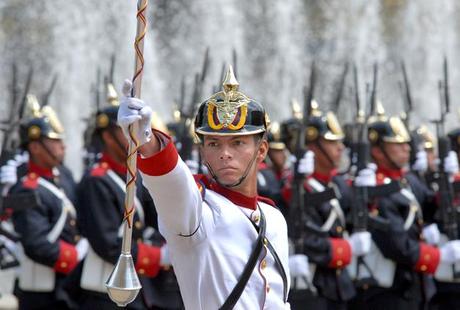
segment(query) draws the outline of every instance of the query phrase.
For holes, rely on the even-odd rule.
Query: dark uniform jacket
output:
[[[334,175],[326,176],[315,173],[309,177],[327,189],[334,186],[339,194],[337,198],[343,213],[344,217],[339,217],[335,220],[330,228],[323,234],[311,232],[306,233],[303,242],[303,254],[307,255],[310,263],[316,264],[316,269],[313,280],[314,285],[318,291],[318,295],[334,302],[346,302],[355,296],[355,289],[346,269],[343,269],[351,262],[351,248],[349,243],[344,239],[345,225],[345,216],[350,206],[351,195],[350,190],[343,177]],[[308,179],[306,184],[305,207],[307,218],[315,225],[319,228],[323,226],[331,214],[333,208],[329,200],[321,203],[313,203],[310,194],[318,190],[309,185]]]
[[[421,234],[423,226],[423,220],[422,209],[431,207],[435,203],[433,194],[416,176],[409,173],[404,175],[402,171],[379,168],[377,172],[377,184],[382,184],[391,180],[400,180],[403,187],[411,191],[418,202],[420,208],[409,228],[405,231],[404,226],[411,208],[410,200],[400,192],[396,192],[384,197],[379,197],[375,202],[374,207],[379,216],[389,220],[389,226],[387,231],[371,229],[372,237],[377,246],[385,257],[393,260],[396,264],[396,270],[393,285],[389,289],[379,288],[371,288],[364,292],[364,298],[369,298],[383,292],[390,292],[402,300],[411,301],[419,303],[433,295],[434,291],[432,280],[425,275],[434,273],[439,262],[439,250],[421,241]]]
[[[101,159],[82,179],[78,187],[79,222],[86,237],[95,253],[105,261],[113,264],[117,262],[121,249],[122,238],[118,232],[123,220],[125,193],[108,174],[110,170],[115,173],[124,181],[126,180],[126,168],[118,164],[107,155],[103,155]],[[172,269],[167,270],[160,267],[160,248],[164,244],[164,240],[157,230],[157,218],[152,200],[138,177],[137,182],[137,196],[143,207],[144,221],[140,219],[139,212],[135,212],[133,224],[133,231],[132,256],[143,287],[136,301],[129,306],[136,308],[150,308],[154,306],[170,309],[180,309],[182,304],[178,286]],[[92,292],[88,292],[101,298],[108,299],[108,295]]]
[[[53,184],[60,189],[64,191],[69,200],[74,203],[76,198],[75,191],[75,184],[71,175],[67,170],[65,174],[61,174],[57,173],[57,168],[53,171],[41,168],[29,161],[27,173],[11,190],[10,195],[14,199],[15,195],[26,193],[37,192],[38,199],[34,205],[13,212],[12,218],[15,229],[21,237],[20,241],[26,256],[35,262],[53,268],[56,273],[56,287],[54,292],[57,298],[67,299],[61,293],[61,288],[65,278],[77,266],[77,252],[75,246],[80,239],[80,237],[75,215],[71,213],[67,213],[66,222],[59,236],[55,242],[51,242],[47,240],[47,236],[56,224],[63,210],[63,204],[61,200],[47,188],[43,186],[39,183],[39,177]],[[35,299],[33,300],[38,304],[41,302]]]

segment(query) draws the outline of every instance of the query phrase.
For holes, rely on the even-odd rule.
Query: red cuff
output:
[[[161,252],[159,247],[150,246],[143,243],[138,243],[138,253],[135,267],[137,271],[140,275],[144,275],[150,277],[155,277],[158,273],[160,269],[160,262]]]
[[[329,238],[331,245],[332,258],[328,265],[331,268],[343,268],[351,262],[351,247],[349,243],[345,239],[337,238]]]
[[[147,158],[142,158],[139,154],[137,159],[137,163],[139,170],[145,174],[152,176],[159,176],[164,175],[172,171],[177,164],[178,160],[178,154],[171,137],[157,130],[153,130],[154,136],[156,136],[152,138],[162,139],[167,141],[166,146],[157,153],[152,156]]]
[[[59,255],[57,260],[54,265],[53,269],[57,272],[65,274],[69,273],[75,268],[78,263],[78,255],[76,247],[66,242],[61,240],[59,243]]]
[[[419,258],[415,266],[415,271],[430,274],[434,274],[439,264],[440,260],[440,252],[438,248],[429,245],[425,243],[419,243]]]

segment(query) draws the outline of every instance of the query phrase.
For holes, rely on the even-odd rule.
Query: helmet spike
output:
[[[235,91],[237,91],[239,87],[239,83],[236,78],[233,71],[233,68],[230,64],[229,66],[225,76],[223,83],[223,86],[224,92]]]
[[[113,84],[112,83],[108,83],[107,86],[107,103],[108,103],[112,106],[118,106],[119,104],[118,95]]]

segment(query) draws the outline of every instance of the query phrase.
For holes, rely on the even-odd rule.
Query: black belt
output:
[[[259,206],[260,214],[260,226],[255,225],[251,220],[251,222],[258,233],[258,235],[255,246],[245,267],[242,274],[239,279],[238,282],[223,305],[219,310],[230,310],[235,306],[245,288],[254,269],[264,245],[265,245],[274,258],[276,266],[283,280],[284,294],[284,301],[287,301],[288,286],[287,283],[287,276],[280,259],[269,240],[265,237],[266,227],[266,220],[262,210]]]

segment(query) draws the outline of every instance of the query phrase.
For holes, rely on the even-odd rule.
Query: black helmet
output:
[[[20,126],[20,133],[21,145],[24,146],[33,141],[37,141],[44,137],[51,139],[62,139],[63,137],[64,129],[55,112],[49,105],[41,108],[36,97],[29,94],[27,97],[27,103],[25,121],[22,122]]]
[[[284,142],[282,141],[281,130],[280,124],[277,122],[273,122],[272,124],[271,122],[267,135],[267,140],[269,144],[269,148],[275,150],[285,150],[286,146]]]
[[[268,118],[262,105],[238,91],[239,84],[234,75],[232,67],[230,65],[223,83],[223,90],[214,94],[200,105],[195,120],[195,132],[198,136],[203,135],[219,135],[223,136],[230,135],[249,135],[266,132],[268,122]]]
[[[378,145],[383,142],[394,143],[409,143],[411,140],[410,136],[406,127],[400,118],[395,116],[388,118],[385,114],[383,107],[379,101],[377,104],[377,115],[374,115],[369,118],[368,130],[368,134],[369,140],[372,145]]]
[[[326,140],[331,141],[340,141],[344,139],[344,134],[342,129],[334,113],[331,110],[324,114],[319,110],[317,102],[314,100],[312,100],[311,105],[311,110],[308,121],[308,125],[306,129],[305,136],[305,143],[315,142],[320,137]]]
[[[454,151],[458,152],[460,149],[460,128],[456,128],[458,129],[451,130],[448,134],[448,136],[451,142],[451,146]]]

